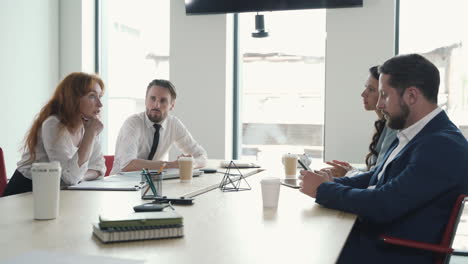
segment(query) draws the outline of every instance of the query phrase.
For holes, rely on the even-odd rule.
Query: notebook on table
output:
[[[177,226],[151,227],[145,227],[123,228],[103,229],[99,228],[98,224],[93,224],[93,233],[100,241],[104,243],[121,242],[133,241],[146,240],[163,239],[174,238],[179,238],[184,236],[184,230],[182,225]]]
[[[166,211],[124,214],[99,215],[99,223],[93,224],[93,234],[101,241],[105,243],[112,242],[134,241],[141,240],[173,238],[183,237],[184,233],[183,221],[183,217],[174,210],[164,210]]]
[[[99,216],[99,227],[102,228],[131,227],[155,226],[170,225],[177,225],[183,223],[183,217],[178,213],[174,210],[163,210],[165,211],[149,212],[142,212],[126,214],[103,214]]]

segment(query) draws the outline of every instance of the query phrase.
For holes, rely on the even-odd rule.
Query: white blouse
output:
[[[102,178],[106,170],[104,158],[102,154],[99,136],[95,139],[92,147],[92,151],[89,160],[80,167],[78,165],[78,147],[73,144],[72,137],[68,130],[62,127],[57,116],[49,116],[43,123],[38,135],[38,141],[35,149],[36,155],[34,162],[47,162],[56,161],[60,162],[62,173],[61,180],[62,185],[72,185],[81,181],[88,170],[95,170],[99,172]],[[21,159],[17,164],[18,166],[17,170],[23,174],[27,179],[32,179],[31,172],[32,162],[28,162],[30,154],[26,148]],[[84,127],[80,132],[80,143],[84,135]]]

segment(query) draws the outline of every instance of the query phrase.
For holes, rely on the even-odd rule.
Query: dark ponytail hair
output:
[[[369,67],[369,72],[371,76],[377,80],[379,80],[379,74],[378,70],[379,66],[377,65],[378,66],[374,66],[370,68]]]
[[[371,170],[369,169],[376,164],[378,153],[376,150],[376,147],[381,135],[383,130],[385,126],[386,121],[384,118],[380,119],[379,119],[374,122],[375,131],[372,137],[372,140],[369,146],[369,152],[366,156],[365,161],[367,168],[367,170]],[[378,70],[379,66],[378,65],[370,68],[369,69],[370,76],[378,80],[379,78],[379,74]]]
[[[365,161],[367,168],[367,170],[370,170],[372,166],[376,165],[376,158],[378,155],[378,151],[377,153],[376,147],[386,123],[386,121],[384,118],[380,119],[379,119],[374,122],[375,131],[372,137],[372,140],[369,146],[369,152],[366,156]]]

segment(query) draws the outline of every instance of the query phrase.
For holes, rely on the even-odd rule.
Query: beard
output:
[[[163,121],[167,116],[167,111],[164,115],[159,109],[147,109],[146,112],[147,117],[148,115],[149,120],[153,122],[154,123],[159,123]],[[157,115],[153,112],[155,111],[159,112],[159,115]]]
[[[400,108],[400,112],[399,114],[394,116],[390,116],[387,112],[384,112],[385,115],[387,119],[387,126],[392,129],[399,130],[405,128],[405,125],[407,121],[409,114],[410,111],[408,106],[409,105],[405,104],[401,99],[399,103]]]

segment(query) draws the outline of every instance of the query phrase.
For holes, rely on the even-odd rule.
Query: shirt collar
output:
[[[400,142],[403,140],[403,141],[408,142],[414,138],[434,117],[439,114],[443,110],[439,107],[438,107],[432,111],[421,119],[409,127],[399,131],[397,134],[397,136]]]
[[[149,128],[153,129],[154,127],[153,126],[155,123],[151,121],[148,117],[146,113],[146,112],[147,111],[143,112],[145,122],[145,126],[148,128]],[[160,124],[162,129],[164,129],[166,127],[168,118],[171,116],[169,115],[160,123],[158,124]]]

